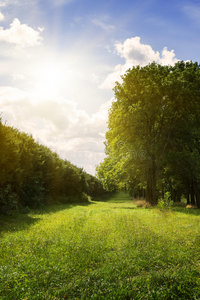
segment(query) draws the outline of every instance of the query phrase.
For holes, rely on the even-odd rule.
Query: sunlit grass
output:
[[[2,223],[0,257],[0,299],[28,299],[32,300],[37,299],[200,299],[200,218],[199,211],[180,208],[176,211],[163,213],[156,209],[137,208],[135,204],[124,194],[117,194],[108,202],[92,202],[87,205],[54,206],[49,208],[45,211],[31,212],[20,221],[20,215],[10,225],[11,217],[6,219]]]

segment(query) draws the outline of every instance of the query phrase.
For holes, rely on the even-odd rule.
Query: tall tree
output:
[[[186,134],[190,136],[189,141],[194,139],[194,134],[199,140],[199,134],[200,90],[200,68],[198,64],[190,62],[186,63],[182,62],[178,62],[175,66],[164,66],[154,63],[144,67],[138,66],[128,70],[122,78],[123,80],[122,84],[116,83],[115,90],[115,99],[112,104],[109,114],[108,131],[106,135],[106,152],[110,158],[110,161],[117,160],[119,165],[123,166],[122,171],[130,176],[136,177],[142,187],[146,187],[146,196],[148,201],[153,205],[157,204],[158,198],[157,182],[168,162],[167,157],[169,150],[180,144],[186,149],[188,145]]]

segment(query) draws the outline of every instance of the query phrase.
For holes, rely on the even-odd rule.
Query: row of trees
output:
[[[35,142],[32,136],[23,133],[18,130],[4,124],[0,121],[0,139],[1,143],[0,148],[0,213],[7,213],[20,207],[36,207],[42,204],[61,202],[70,202],[87,201],[87,195],[94,197],[102,195],[105,192],[99,180],[93,176],[84,172],[84,170],[75,166],[68,161],[60,159],[59,156],[48,148]]]
[[[200,208],[200,67],[198,63],[180,61],[173,66],[164,66],[154,63],[144,67],[138,66],[128,70],[122,78],[122,84],[116,83],[115,90],[115,99],[109,112],[108,130],[106,134],[106,158],[97,168],[98,177],[106,189],[111,190],[117,188],[128,189],[132,194],[143,196],[153,205],[157,205],[159,197],[163,197],[166,192],[170,192],[174,201],[179,201],[184,194],[188,202]]]

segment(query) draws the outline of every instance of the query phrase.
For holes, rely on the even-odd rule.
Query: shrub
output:
[[[83,192],[81,196],[79,198],[81,203],[82,202],[87,202],[91,201],[91,197],[87,195],[87,194]]]
[[[196,209],[197,207],[193,205],[187,205],[186,208],[192,209],[190,208]]]
[[[146,208],[150,208],[151,206],[151,204],[144,199],[137,199],[139,200],[134,200],[134,204],[135,203],[137,207]]]
[[[171,196],[170,192],[166,192],[163,199],[159,199],[157,207],[162,211],[164,210],[168,210],[171,209],[172,205],[173,205],[173,201],[171,200]]]

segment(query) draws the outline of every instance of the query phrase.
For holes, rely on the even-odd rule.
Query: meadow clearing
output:
[[[33,210],[26,214],[6,217],[2,217],[0,221],[0,300],[6,300],[63,299],[178,299],[200,299],[200,211],[194,209],[174,208],[170,211],[161,211],[156,208],[138,208],[127,194],[118,193],[107,201],[98,202],[92,201],[86,204],[68,205],[53,205],[37,211]]]

